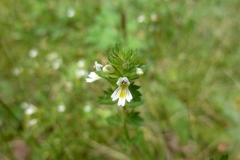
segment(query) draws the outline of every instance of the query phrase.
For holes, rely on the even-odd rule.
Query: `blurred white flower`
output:
[[[145,15],[142,14],[138,16],[137,20],[139,23],[143,23],[145,20]]]
[[[119,86],[114,92],[111,96],[113,102],[114,101],[118,99],[119,99],[118,102],[118,106],[122,106],[122,108],[125,104],[126,99],[129,103],[131,101],[133,97],[132,96],[131,92],[129,91],[128,87],[130,84],[130,83],[127,77],[120,77],[117,82],[116,84]]]
[[[61,58],[57,58],[57,59],[53,61],[52,65],[53,69],[57,70],[61,65],[62,63],[62,59]]]
[[[52,52],[46,56],[46,59],[50,62],[45,65],[48,67],[50,63],[51,67],[52,65],[52,68],[56,70],[59,69],[59,68],[61,65],[63,61],[61,57],[60,58],[57,52]]]
[[[141,75],[143,75],[143,72],[141,68],[136,68],[136,74],[140,76]]]
[[[29,51],[29,56],[32,58],[36,57],[38,54],[38,50],[34,48]]]
[[[54,52],[49,53],[46,57],[47,60],[50,61],[51,61],[58,58],[58,53],[54,51]]]
[[[33,119],[29,121],[28,120],[28,125],[29,127],[34,125],[38,122],[37,119]]]
[[[87,79],[86,77],[86,82],[90,83],[100,79],[102,78],[100,77],[94,72],[90,72],[90,74],[89,74]]]
[[[64,112],[66,109],[65,105],[63,104],[61,104],[57,106],[57,111],[60,112]]]
[[[73,86],[72,82],[68,81],[65,83],[66,90],[67,88],[68,92],[69,90],[70,92]]]
[[[85,105],[84,107],[84,111],[88,113],[89,112],[91,111],[91,106],[89,105]]]
[[[86,73],[87,72],[83,69],[77,69],[75,72],[76,77],[79,78],[83,77]]]
[[[70,18],[74,17],[75,13],[75,12],[74,8],[70,7],[69,7],[67,11],[67,16]]]
[[[12,73],[14,76],[18,76],[22,71],[24,69],[20,68],[15,67],[15,68],[12,69]]]
[[[26,115],[30,115],[34,114],[37,110],[36,106],[32,105],[34,104],[29,104],[27,108],[25,109],[25,113]]]
[[[22,102],[21,105],[22,110],[23,109],[27,109],[29,105],[27,102]]]
[[[156,13],[152,13],[151,16],[151,20],[153,21],[157,21],[158,17]]]
[[[86,82],[90,83],[95,81],[101,78],[102,77],[100,77],[94,72],[90,72],[90,74],[89,74],[87,79],[86,77]],[[101,64],[97,63],[97,61],[95,61],[95,65],[94,66],[96,70],[97,71],[101,71],[101,68],[104,66]]]
[[[79,68],[83,68],[85,65],[85,60],[84,59],[80,59],[77,64]]]

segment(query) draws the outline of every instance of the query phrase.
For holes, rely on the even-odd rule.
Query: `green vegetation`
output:
[[[61,159],[85,159],[89,160],[136,159],[152,160],[156,159],[171,160],[190,159],[199,160],[218,159],[223,155],[228,155],[228,160],[236,160],[240,159],[239,151],[240,147],[240,72],[239,68],[240,56],[239,38],[240,30],[240,0],[184,1],[163,0],[115,1],[106,0],[96,1],[84,0],[68,1],[0,0],[0,7],[0,118],[0,159],[14,159],[18,160],[27,159],[39,160],[46,159],[54,160]],[[98,104],[98,98],[103,92],[102,88],[110,88],[106,81],[97,81],[92,84],[86,83],[85,79],[90,71],[94,70],[94,61],[105,64],[107,60],[106,56],[111,50],[117,43],[124,51],[131,50],[139,53],[135,56],[147,65],[147,70],[136,83],[140,88],[144,102],[131,117],[143,117],[144,125],[138,129],[133,125],[128,125],[129,134],[128,141],[120,136],[124,132],[118,124],[119,119],[123,109],[115,105]]]

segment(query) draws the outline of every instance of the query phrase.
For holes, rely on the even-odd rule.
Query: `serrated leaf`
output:
[[[126,51],[127,52],[121,50],[121,48],[117,45],[115,45],[115,46],[107,55],[108,62],[118,70],[122,77],[123,76],[129,77],[130,74],[135,73],[136,66],[133,61],[134,58],[137,54],[137,49],[134,53],[132,50]],[[135,78],[130,78],[133,79]]]
[[[144,123],[143,119],[139,116],[139,112],[133,111],[131,111],[128,115],[127,113],[126,119],[127,123],[135,126],[143,126],[144,124]]]
[[[141,100],[141,96],[142,94],[137,90],[141,87],[139,86],[138,86],[133,83],[131,85],[130,83],[129,89],[133,97],[133,101],[138,102],[142,101]]]
[[[98,99],[98,103],[107,105],[111,105],[116,103],[117,102],[113,101],[112,102],[111,95],[113,92],[113,90],[111,89],[107,89],[109,90],[105,90],[103,91],[104,95],[99,97]]]

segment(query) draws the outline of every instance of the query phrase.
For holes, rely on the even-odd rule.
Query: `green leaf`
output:
[[[131,111],[131,112],[127,114],[126,119],[127,123],[132,125],[136,126],[140,127],[138,126],[143,126],[144,124],[144,123],[143,119],[139,116],[139,112],[133,111]]]
[[[121,117],[118,115],[115,115],[111,116],[106,119],[109,124],[117,126],[121,126]]]
[[[227,154],[222,156],[221,155],[220,160],[228,160],[228,155]]]
[[[132,50],[126,51],[126,52],[121,50],[121,48],[116,44],[115,46],[107,55],[108,62],[113,66],[114,66],[116,70],[120,73],[121,76],[124,76],[129,77],[129,75],[136,72],[136,66],[133,60],[137,54],[137,50],[133,52]],[[135,78],[131,78],[129,79],[133,79]]]
[[[133,83],[131,83],[129,87],[129,89],[133,97],[133,101],[138,102],[142,101],[141,100],[141,96],[142,94],[137,90],[141,87],[139,86],[138,86]]]
[[[108,74],[107,74],[102,71],[96,71],[95,73],[99,76],[103,78],[108,79],[109,78]]]
[[[102,104],[111,105],[116,103],[117,102],[113,101],[112,102],[111,95],[113,92],[113,90],[111,89],[110,89],[103,91],[104,93],[104,95],[99,97],[98,102],[98,103]]]

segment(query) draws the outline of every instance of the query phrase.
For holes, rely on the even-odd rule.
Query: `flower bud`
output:
[[[136,68],[136,74],[140,76],[143,75],[143,72],[141,68]]]
[[[110,65],[105,65],[103,68],[103,72],[108,73],[114,73],[115,71],[114,67]]]

